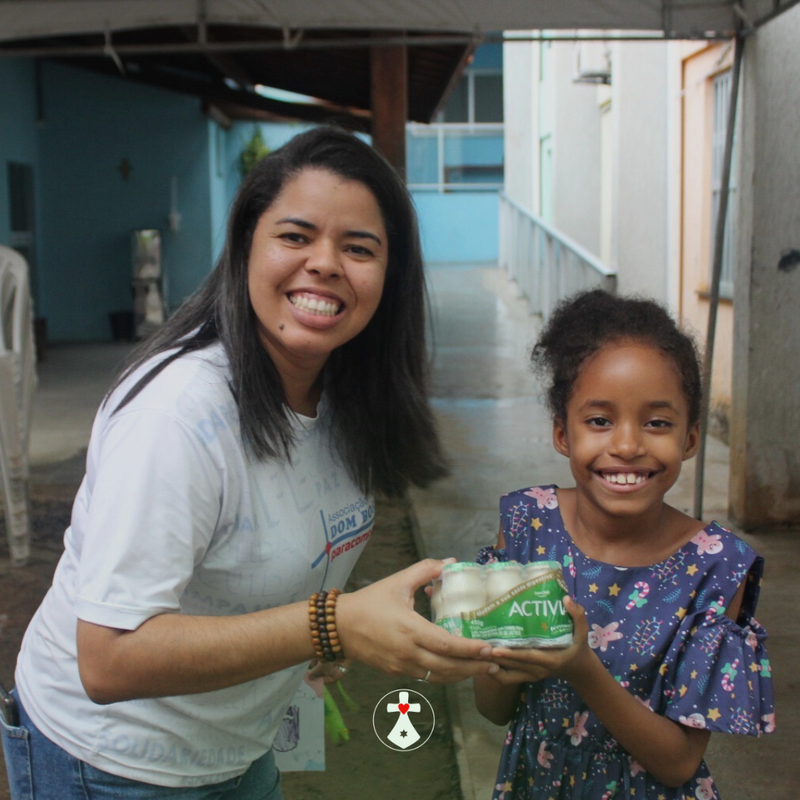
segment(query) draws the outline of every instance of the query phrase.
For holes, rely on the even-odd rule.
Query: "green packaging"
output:
[[[462,635],[467,638],[484,640],[493,645],[520,648],[552,648],[570,646],[573,636],[573,622],[562,601],[568,592],[560,570],[551,570],[525,581],[510,591],[479,609],[461,613],[461,623]]]
[[[492,586],[503,585],[496,572],[500,564],[488,565],[479,571],[484,590],[482,595],[472,576],[468,602],[460,602],[466,593],[458,585],[454,595],[447,580],[463,580],[443,574],[436,623],[452,634],[485,641],[490,644],[515,648],[553,648],[570,646],[573,638],[573,624],[562,600],[569,593],[557,562],[539,562],[522,566],[523,580],[494,598],[486,589],[487,580]],[[513,562],[507,562],[509,569],[519,570],[520,565]],[[475,597],[482,597],[482,602],[475,604]],[[452,565],[456,573],[458,565]]]

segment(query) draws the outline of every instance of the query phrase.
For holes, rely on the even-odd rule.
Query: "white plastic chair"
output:
[[[0,244],[0,470],[2,474],[4,507],[8,540],[12,563],[17,566],[24,565],[29,557],[31,526],[29,480],[29,437],[33,395],[36,383],[32,301],[30,295],[27,262],[15,251]]]

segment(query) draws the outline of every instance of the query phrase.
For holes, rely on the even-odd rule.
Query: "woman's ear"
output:
[[[699,448],[700,440],[700,423],[698,422],[690,427],[687,433],[683,456],[683,461],[688,460],[695,456]]]
[[[559,418],[554,418],[553,423],[553,429],[552,434],[554,447],[558,453],[568,458],[569,456],[569,447],[566,428],[566,424]]]

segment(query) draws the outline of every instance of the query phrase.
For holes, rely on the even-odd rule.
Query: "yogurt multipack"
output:
[[[434,622],[453,634],[467,638],[484,640],[493,645],[515,648],[556,648],[570,646],[573,636],[573,623],[562,601],[568,592],[558,562],[549,561],[526,564],[510,561],[481,565],[471,562],[462,562],[445,565],[440,578],[434,582],[431,602]]]

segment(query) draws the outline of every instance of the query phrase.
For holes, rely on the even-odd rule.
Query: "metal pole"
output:
[[[703,509],[704,475],[706,444],[709,411],[715,334],[718,306],[729,189],[740,74],[745,38],[738,34],[735,39],[735,49],[723,161],[722,181],[715,232],[712,273],[710,290],[708,323],[703,366],[702,384],[703,390],[700,413],[700,443],[696,458],[695,490],[693,516],[697,519],[702,519]]]

